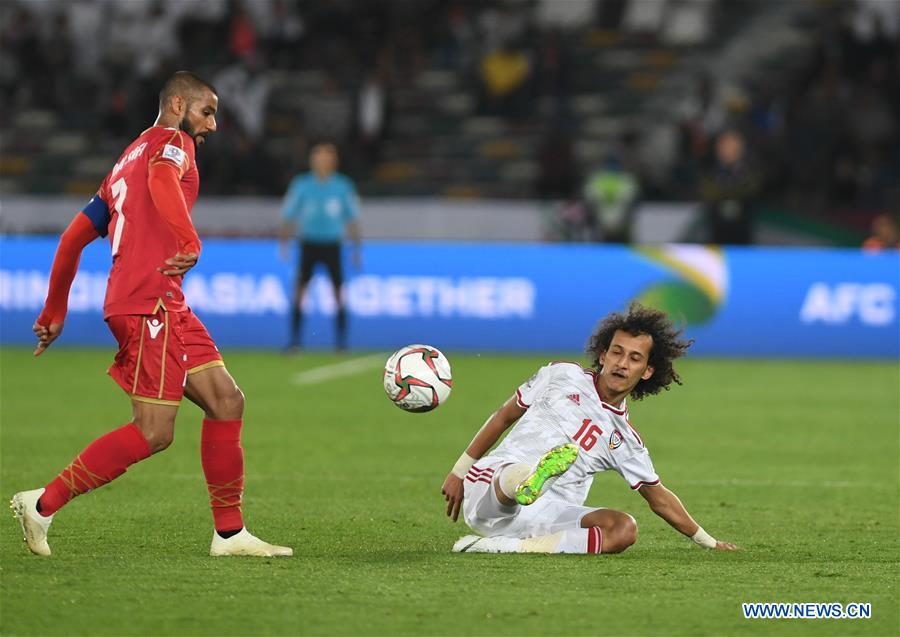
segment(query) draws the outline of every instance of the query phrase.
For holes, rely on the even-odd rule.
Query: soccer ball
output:
[[[400,408],[412,412],[426,412],[434,409],[449,398],[452,386],[451,368],[448,359],[437,349],[428,345],[416,344],[403,347],[390,356],[385,365],[383,384],[388,397]]]

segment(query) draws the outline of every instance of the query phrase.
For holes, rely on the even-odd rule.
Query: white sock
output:
[[[563,536],[557,549],[558,553],[600,554],[602,550],[602,530],[598,527],[587,528],[571,529],[563,532]]]
[[[581,554],[591,553],[600,554],[602,547],[602,532],[598,526],[586,529],[582,528],[562,531],[550,535],[531,538],[522,540],[518,552],[558,553]]]
[[[498,483],[501,491],[505,496],[511,500],[515,501],[515,493],[518,486],[529,474],[532,468],[529,464],[517,463],[505,466],[501,470]]]
[[[475,553],[513,553],[576,554],[600,554],[602,547],[602,530],[598,527],[571,529],[548,535],[524,539],[500,536],[481,538],[465,551]]]

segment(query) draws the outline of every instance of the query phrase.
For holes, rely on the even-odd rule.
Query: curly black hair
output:
[[[687,349],[693,344],[693,340],[680,339],[683,330],[676,328],[665,312],[633,302],[629,306],[626,314],[612,313],[600,321],[588,341],[586,351],[595,369],[600,370],[602,366],[599,360],[601,354],[608,349],[615,333],[620,330],[624,331],[634,336],[645,334],[652,337],[652,347],[649,358],[649,364],[654,370],[653,375],[647,380],[641,379],[630,394],[636,400],[658,393],[663,389],[668,390],[672,382],[681,385],[681,380],[673,366],[673,361],[685,354]]]

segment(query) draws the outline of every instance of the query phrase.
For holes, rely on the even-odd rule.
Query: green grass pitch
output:
[[[589,502],[632,512],[641,528],[637,544],[619,556],[454,555],[449,548],[467,530],[446,520],[440,486],[449,468],[488,414],[547,358],[462,355],[449,351],[456,387],[447,404],[429,414],[403,414],[383,396],[378,366],[361,367],[358,374],[304,386],[293,384],[295,373],[345,360],[326,353],[287,358],[265,353],[226,353],[229,367],[248,397],[243,440],[247,463],[245,510],[249,528],[261,537],[296,547],[294,559],[209,559],[211,523],[199,461],[199,409],[183,406],[172,448],[133,468],[118,481],[75,501],[58,515],[51,531],[52,558],[28,555],[11,515],[0,527],[0,635],[899,635],[898,365],[892,363],[688,360],[681,365],[685,386],[631,405],[632,419],[647,443],[661,477],[709,532],[746,548],[737,554],[703,552],[656,517],[616,474],[597,476]],[[55,348],[36,361],[24,348],[0,350],[0,427],[2,496],[43,485],[94,437],[129,421],[129,402],[104,373],[112,357],[109,351]],[[869,620],[744,620],[740,604],[751,601],[872,603]]]

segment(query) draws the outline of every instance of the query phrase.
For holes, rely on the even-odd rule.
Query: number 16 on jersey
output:
[[[603,432],[597,425],[591,423],[591,419],[584,419],[580,428],[573,437],[573,440],[578,443],[586,451],[592,449]]]

